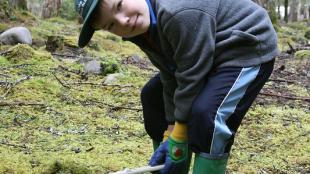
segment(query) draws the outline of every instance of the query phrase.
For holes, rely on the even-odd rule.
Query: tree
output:
[[[284,6],[285,10],[284,15],[284,20],[287,24],[288,22],[288,3],[289,5],[288,0],[284,0]]]
[[[27,8],[27,4],[26,0],[9,0],[10,5],[14,8],[21,9],[22,9],[26,10]]]
[[[290,5],[289,21],[294,22],[298,21],[298,17],[300,16],[300,6],[301,8],[300,1],[298,0],[290,0],[292,1]]]
[[[257,4],[261,6],[267,10],[273,24],[277,24],[277,20],[276,5],[275,0],[251,0],[253,1],[257,3]]]
[[[50,18],[50,17],[59,15],[61,4],[61,0],[44,0],[42,12],[42,17],[45,18]]]

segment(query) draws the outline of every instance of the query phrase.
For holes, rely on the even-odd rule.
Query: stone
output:
[[[84,73],[87,74],[100,74],[102,73],[102,69],[100,61],[94,60],[87,62],[84,66]]]
[[[113,83],[117,82],[118,79],[117,78],[123,75],[119,73],[115,73],[113,74],[109,74],[106,78],[104,82],[104,84],[108,85],[111,84],[115,84]]]
[[[18,44],[18,43],[31,45],[32,43],[32,37],[30,32],[27,28],[23,27],[14,27],[7,30],[2,33],[1,32],[0,38],[0,42],[7,45],[14,45]]]

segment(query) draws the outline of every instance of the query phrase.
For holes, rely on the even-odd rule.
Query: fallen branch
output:
[[[112,108],[114,110],[119,110],[123,109],[128,110],[138,111],[142,111],[142,109],[138,108],[132,108],[124,106],[117,106],[110,104],[99,101],[93,100],[88,100],[84,101],[79,101],[81,104],[86,103],[86,104],[89,103],[88,105],[91,104],[101,104],[98,106],[105,105]]]
[[[79,70],[71,70],[67,67],[65,67],[60,65],[57,67],[68,72],[73,73],[79,75],[81,75],[83,73]]]
[[[18,148],[28,149],[28,148],[25,144],[21,145],[14,144],[2,141],[1,140],[0,144],[13,147]]]
[[[41,103],[29,103],[21,101],[19,102],[12,102],[0,101],[0,106],[45,106],[45,104]]]
[[[294,54],[296,51],[292,45],[288,42],[287,43],[290,49],[290,50],[285,51],[289,54]]]
[[[11,68],[16,68],[30,66],[34,64],[29,64],[25,63],[27,64],[22,64],[14,65],[6,67],[0,67],[1,70],[5,70]]]
[[[7,54],[12,52],[12,50],[6,50],[8,51],[0,52],[1,57],[2,56],[8,55]]]
[[[52,72],[53,75],[60,84],[64,87],[69,89],[71,87],[65,84],[53,73]]]
[[[298,97],[286,96],[277,94],[262,92],[258,93],[262,95],[271,96],[277,97],[293,100],[300,100],[310,102],[310,97]]]
[[[97,83],[91,82],[69,82],[65,84],[76,85],[85,85],[100,86],[115,87],[125,88],[128,87],[136,87],[133,85],[127,85],[111,84]]]
[[[269,81],[281,82],[292,83],[297,84],[300,82],[293,80],[279,79],[277,79],[269,78]]]
[[[12,89],[20,83],[26,80],[32,79],[31,78],[31,76],[27,76],[22,78],[21,78],[16,81],[13,83],[7,83],[9,84],[9,88],[7,90],[0,98],[5,98],[9,93]]]
[[[77,58],[78,59],[82,58],[89,59],[96,59],[93,57],[87,57],[74,55],[60,54],[56,53],[52,53],[53,56],[66,57]]]

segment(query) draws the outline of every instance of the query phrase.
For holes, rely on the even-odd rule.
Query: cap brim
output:
[[[84,20],[84,22],[79,36],[78,45],[80,47],[84,47],[88,44],[92,37],[95,31],[95,29],[91,26],[90,22],[90,18],[95,8],[99,1],[100,0],[93,0],[93,3],[92,3],[90,8]]]

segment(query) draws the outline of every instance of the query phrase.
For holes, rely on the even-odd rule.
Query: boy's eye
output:
[[[117,10],[120,11],[122,7],[123,0],[120,0],[117,5]]]

